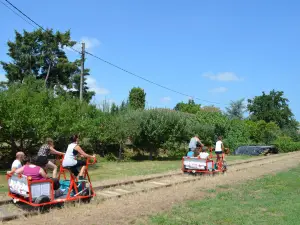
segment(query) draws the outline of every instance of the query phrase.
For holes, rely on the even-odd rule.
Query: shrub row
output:
[[[281,152],[291,151],[299,149],[299,144],[279,138],[283,133],[275,123],[262,121],[255,122],[248,120],[231,120],[221,112],[199,111],[195,115],[167,109],[125,110],[114,113],[103,111],[93,105],[81,102],[76,98],[66,95],[56,95],[53,90],[45,89],[42,81],[37,81],[33,79],[28,79],[21,83],[12,84],[8,89],[0,89],[0,124],[2,128],[0,132],[0,161],[10,160],[19,149],[30,154],[35,153],[46,137],[51,137],[55,140],[57,149],[64,151],[68,143],[68,137],[76,132],[81,138],[81,145],[89,152],[95,152],[112,159],[124,157],[128,159],[138,156],[147,155],[151,158],[161,154],[167,157],[180,157],[186,153],[188,141],[193,135],[198,134],[205,145],[213,147],[218,135],[224,136],[224,145],[234,151],[241,143],[246,144],[264,143],[268,144],[276,142]],[[130,153],[123,151],[127,147],[131,149]]]

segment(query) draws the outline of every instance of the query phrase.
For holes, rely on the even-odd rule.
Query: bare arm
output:
[[[13,171],[18,174],[19,174],[23,173],[24,169],[24,166],[22,166],[22,167],[15,170],[11,170]]]
[[[224,144],[222,142],[221,146],[223,152],[224,150]]]
[[[65,153],[60,152],[56,150],[52,147],[50,147],[50,152],[53,154],[60,155],[64,155]]]
[[[45,169],[40,168],[39,174],[43,177],[47,179],[48,179],[48,177],[45,171],[43,170]]]
[[[93,158],[96,156],[92,156],[84,152],[78,144],[74,149],[78,151],[81,156],[88,158]]]

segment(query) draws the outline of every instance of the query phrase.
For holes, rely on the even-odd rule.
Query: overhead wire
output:
[[[107,64],[124,72],[128,74],[136,77],[147,82],[167,90],[189,98],[198,100],[204,102],[221,105],[229,105],[225,103],[216,102],[203,99],[197,97],[193,97],[193,95],[189,95],[185,93],[176,90],[165,86],[158,83],[150,80],[144,77],[129,71],[128,70],[123,68],[100,57],[87,51],[85,51],[86,54],[99,60]],[[30,21],[26,20],[10,8],[5,4],[1,1],[3,5],[4,5],[25,21],[35,27],[36,26],[45,31],[46,31],[41,25],[36,22],[14,5],[8,0],[5,0],[7,3],[20,13]],[[82,54],[82,52],[78,50],[73,47],[68,47],[70,48],[76,52],[80,54]]]

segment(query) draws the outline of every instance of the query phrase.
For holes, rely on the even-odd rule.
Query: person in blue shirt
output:
[[[187,153],[187,157],[194,157],[194,151],[191,151],[191,150]]]
[[[203,147],[204,146],[201,142],[198,135],[196,134],[195,136],[190,139],[190,142],[188,147],[189,149],[189,151],[193,151],[195,156],[198,156],[199,152],[200,151],[198,149]],[[197,149],[198,151],[196,151]]]

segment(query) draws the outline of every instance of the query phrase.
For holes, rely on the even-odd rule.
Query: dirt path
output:
[[[124,197],[120,199],[116,199],[108,200],[104,202],[100,202],[96,200],[91,204],[87,205],[80,205],[78,204],[74,207],[66,207],[60,210],[53,210],[49,213],[29,218],[22,218],[5,224],[47,224],[51,225],[58,224],[70,224],[74,225],[93,224],[127,224],[146,223],[147,216],[164,210],[168,210],[175,204],[192,199],[201,199],[209,194],[201,190],[214,188],[218,185],[237,184],[250,179],[255,179],[264,175],[274,173],[292,168],[298,166],[300,161],[300,152],[295,154],[283,155],[275,159],[267,158],[264,160],[235,166],[230,168],[227,174],[223,176],[209,177],[204,177],[197,181],[148,192]]]

